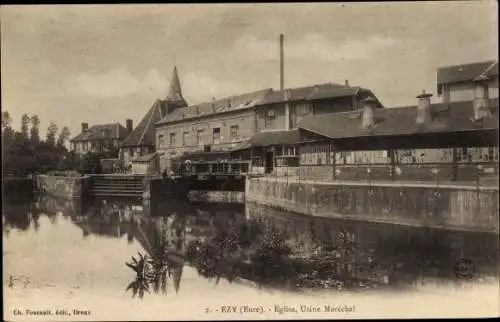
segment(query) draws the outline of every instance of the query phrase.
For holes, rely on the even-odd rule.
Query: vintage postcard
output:
[[[496,1],[215,4],[4,5],[0,8],[1,27],[3,318],[7,321],[259,320],[499,317],[500,311],[499,266],[499,172],[498,5]]]

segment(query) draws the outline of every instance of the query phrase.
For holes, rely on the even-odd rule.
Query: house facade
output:
[[[498,61],[487,61],[468,64],[457,65],[438,68],[437,73],[437,84],[438,94],[441,98],[443,103],[463,101],[468,101],[472,100],[479,90],[484,91],[489,98],[493,99],[498,98]],[[481,80],[480,84],[477,83]]]
[[[90,152],[103,152],[118,149],[120,145],[126,137],[132,130],[132,120],[126,119],[126,128],[119,123],[95,125],[89,128],[88,123],[81,123],[81,133],[70,140],[70,144],[71,150],[80,155]]]

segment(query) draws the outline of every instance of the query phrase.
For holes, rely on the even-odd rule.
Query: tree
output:
[[[67,126],[65,126],[61,131],[58,138],[57,143],[58,146],[63,147],[65,146],[66,142],[69,138],[70,134],[70,132]]]
[[[2,118],[1,122],[2,130],[3,130],[11,126],[12,120],[12,119],[9,112],[8,111],[4,111],[3,113],[2,111]]]
[[[30,119],[28,115],[27,114],[23,114],[21,120],[21,132],[22,138],[27,139],[28,139],[29,135],[29,127]]]
[[[31,122],[31,124],[30,137],[32,141],[37,143],[40,142],[39,129],[40,121],[38,116],[37,115],[33,115],[30,120]]]
[[[47,132],[46,141],[47,144],[51,145],[55,145],[56,143],[56,134],[58,129],[56,124],[53,122],[52,121],[49,125]]]

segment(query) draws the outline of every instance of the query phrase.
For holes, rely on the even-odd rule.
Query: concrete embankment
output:
[[[298,181],[263,177],[261,178],[250,178],[246,180],[245,196],[246,202],[251,202],[283,210],[314,216],[340,219],[435,228],[489,232],[498,232],[499,225],[498,206],[498,187],[484,187],[460,185],[449,185],[371,182],[326,182]]]

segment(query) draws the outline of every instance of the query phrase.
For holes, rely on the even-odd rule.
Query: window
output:
[[[240,138],[239,137],[239,126],[237,125],[231,125],[230,128],[230,136],[231,140],[234,139]]]
[[[158,138],[158,145],[161,149],[164,145],[164,135],[159,135]]]
[[[174,133],[170,133],[170,141],[169,139],[170,146],[172,146],[176,145],[176,134]]]
[[[188,140],[189,132],[183,132],[182,139],[182,143],[184,146],[187,145]]]
[[[219,143],[220,138],[221,136],[221,132],[220,128],[213,128],[213,143]]]
[[[196,140],[197,144],[198,145],[203,145],[203,137],[204,131],[202,130],[197,130],[197,138],[196,136],[197,142]]]

